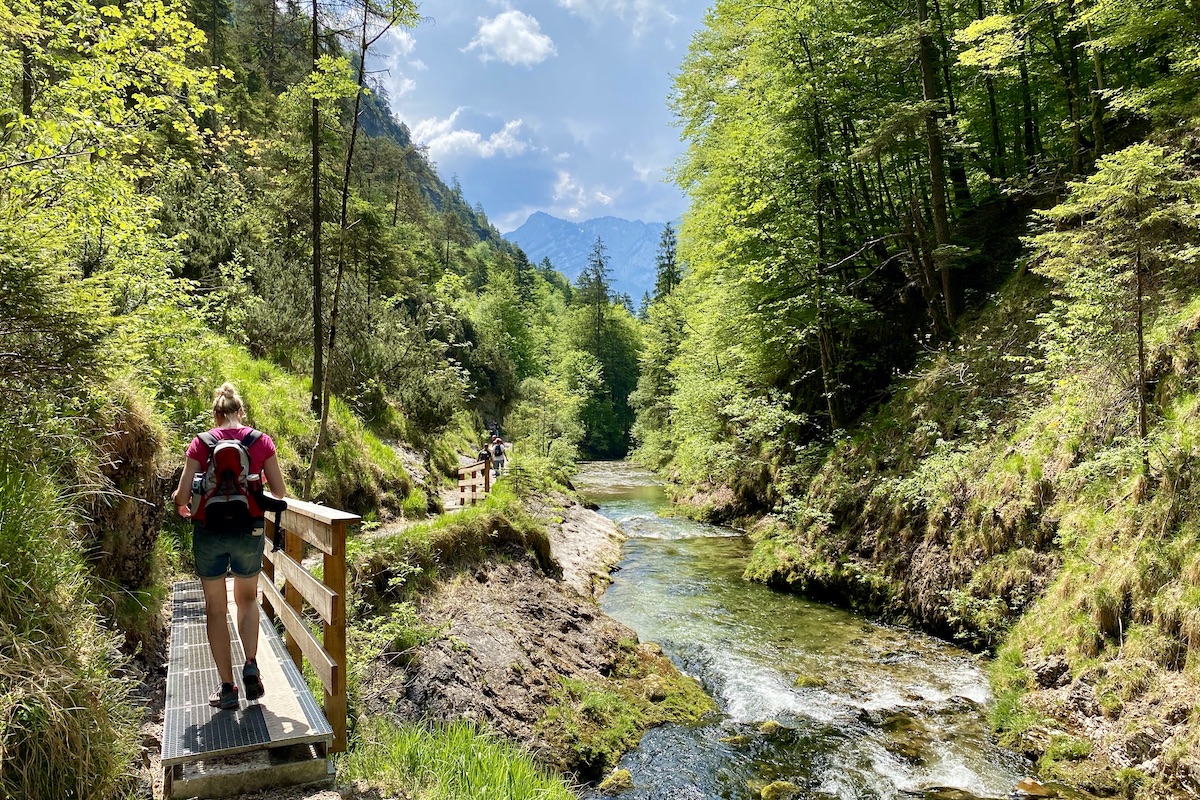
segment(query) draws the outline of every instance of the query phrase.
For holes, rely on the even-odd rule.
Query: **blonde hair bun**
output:
[[[221,422],[227,420],[244,409],[244,403],[235,386],[229,382],[225,382],[214,392],[213,411],[214,418]]]

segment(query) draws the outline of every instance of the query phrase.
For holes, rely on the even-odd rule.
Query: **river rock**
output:
[[[785,781],[776,781],[769,784],[762,789],[760,793],[761,800],[791,800],[800,796],[800,787],[795,784]]]
[[[657,703],[666,699],[669,693],[669,686],[666,680],[658,675],[650,675],[645,678],[642,683],[642,691],[643,695],[647,700]]]
[[[617,795],[630,790],[634,789],[634,782],[631,774],[628,770],[622,769],[616,769],[602,781],[597,788],[600,793],[606,795]]]
[[[921,792],[921,796],[926,800],[981,800],[979,796],[961,788],[942,786],[934,786],[925,788]]]
[[[828,681],[824,676],[805,673],[796,676],[792,684],[798,688],[824,688],[828,685]]]
[[[769,737],[779,736],[789,733],[790,729],[778,722],[773,720],[769,720],[762,723],[758,727],[758,732],[764,736]]]
[[[475,719],[486,723],[510,739],[523,742],[546,763],[568,771],[576,766],[568,753],[554,752],[534,728],[548,707],[553,705],[563,677],[611,674],[622,657],[621,641],[637,641],[632,630],[601,613],[594,603],[572,589],[540,573],[531,560],[488,564],[489,581],[452,581],[441,584],[423,602],[420,613],[427,620],[444,626],[443,633],[427,644],[402,675],[378,675],[377,680],[385,688],[369,700],[372,710],[405,719]]]
[[[584,596],[599,597],[611,582],[610,574],[621,558],[622,545],[627,538],[616,523],[584,505],[559,498],[557,508],[553,497],[542,504],[530,500],[534,513],[548,521],[547,532],[552,557],[562,571],[563,582]]]
[[[885,746],[888,751],[916,764],[924,763],[926,753],[933,740],[933,736],[924,723],[908,712],[900,711],[887,715],[880,726],[890,737]]]
[[[1023,797],[1046,798],[1051,798],[1056,797],[1058,793],[1053,787],[1045,785],[1034,779],[1026,777],[1018,781],[1013,791],[1014,795]]]

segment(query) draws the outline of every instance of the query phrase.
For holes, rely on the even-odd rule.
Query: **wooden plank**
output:
[[[276,587],[261,575],[259,583],[264,595],[276,609],[280,619],[289,636],[289,644],[294,641],[308,659],[326,689],[333,686],[340,670],[339,665],[330,658],[300,616],[286,603]]]
[[[270,583],[274,583],[275,567],[268,554],[271,550],[275,527],[272,518],[267,518],[264,533],[266,537],[261,575]],[[269,620],[273,620],[277,615],[274,608],[265,595],[260,602],[263,610]]]
[[[286,532],[315,547],[324,552],[328,552],[332,547],[332,535],[330,526],[320,521],[311,518],[298,511],[294,511],[290,507],[282,513],[282,525]]]
[[[346,525],[355,524],[361,521],[361,517],[352,513],[293,498],[287,498],[289,509],[329,526],[333,526],[340,523]]]
[[[332,623],[334,619],[334,605],[336,594],[284,551],[273,552],[268,548],[265,555],[273,567],[271,574],[272,584],[276,575],[297,589],[303,598],[319,615],[325,623]]]
[[[162,739],[162,764],[170,770],[194,761],[307,742],[330,742],[336,737],[331,724],[324,718],[301,674],[288,657],[275,627],[265,615],[258,614],[258,662],[268,692],[255,702],[242,698],[237,709],[223,710],[208,706],[207,695],[220,679],[208,645],[204,600],[200,580],[178,581],[173,588],[171,636]],[[227,606],[222,613],[224,624],[235,634],[233,621],[238,613],[236,602],[227,595]],[[234,664],[240,664],[245,654],[239,636],[232,635],[231,645]],[[225,584],[229,596],[231,579]]]
[[[333,545],[332,538],[334,528],[340,525],[344,528],[362,521],[359,516],[305,501],[287,498],[288,507],[282,514],[282,525],[287,532],[295,535],[325,553],[331,552]]]

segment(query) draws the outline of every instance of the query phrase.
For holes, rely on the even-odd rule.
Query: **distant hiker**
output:
[[[494,436],[491,445],[491,449],[493,461],[495,468],[495,474],[498,478],[501,474],[506,462],[506,446],[503,440],[499,436]]]
[[[245,424],[245,405],[233,384],[226,383],[216,390],[212,410],[215,427],[195,437],[187,449],[184,469],[172,497],[179,515],[193,521],[193,554],[204,595],[208,643],[222,683],[209,697],[210,705],[226,710],[239,707],[238,688],[233,681],[232,644],[226,617],[228,602],[225,580],[227,572],[233,573],[238,633],[246,658],[241,674],[248,701],[257,699],[265,693],[256,659],[259,629],[257,584],[264,553],[264,522],[262,505],[274,500],[262,494],[262,475],[275,498],[286,497],[286,489],[271,437]]]

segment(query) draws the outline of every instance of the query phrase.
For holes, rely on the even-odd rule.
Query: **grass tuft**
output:
[[[0,589],[0,743],[0,797],[109,799],[125,796],[131,788],[139,716],[119,675],[123,665],[117,638],[106,632],[88,598],[83,562],[68,533],[69,513],[47,480],[0,459]]]
[[[425,800],[574,800],[576,795],[564,781],[536,763],[531,756],[515,746],[466,722],[457,722],[446,725],[412,723],[398,725],[384,718],[373,718],[358,724],[351,750],[338,764],[339,780],[343,782],[364,781],[381,790]]]

